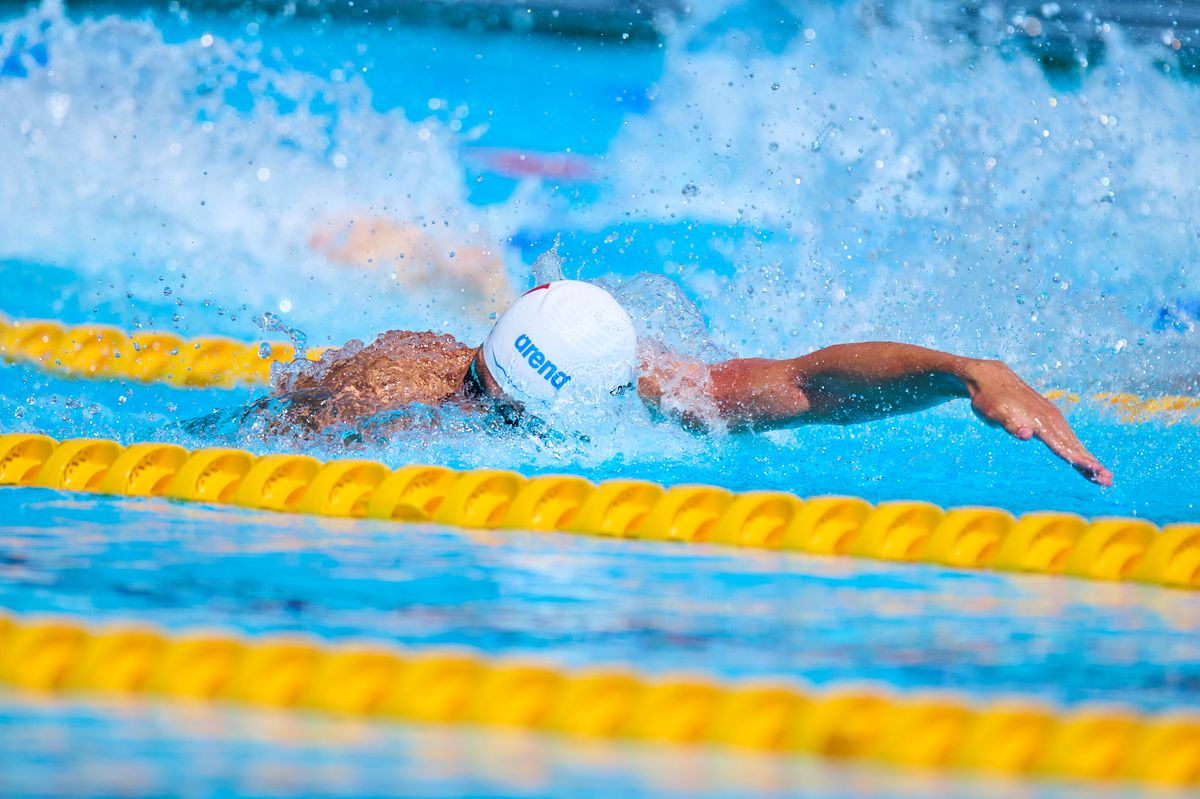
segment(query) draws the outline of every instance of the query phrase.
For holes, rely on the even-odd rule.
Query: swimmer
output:
[[[1023,441],[1037,438],[1089,480],[1108,487],[1113,475],[1080,442],[1058,409],[1001,362],[959,356],[907,344],[876,342],[834,345],[793,359],[745,358],[707,364],[637,340],[633,320],[609,292],[586,282],[561,280],[536,287],[515,301],[499,318],[481,346],[472,349],[448,335],[395,331],[385,333],[369,346],[358,345],[327,353],[317,367],[279,379],[274,399],[285,401],[288,420],[312,431],[355,424],[381,412],[418,404],[433,406],[451,402],[467,408],[500,408],[512,420],[564,403],[596,403],[633,390],[652,409],[693,429],[760,430],[809,424],[847,424],[916,411],[958,398],[968,399],[979,418]]]
[[[362,269],[386,270],[400,289],[439,297],[462,307],[468,316],[483,319],[506,308],[514,297],[500,256],[489,249],[460,241],[452,245],[415,225],[402,224],[386,218],[365,215],[357,219],[347,218],[321,223],[308,240],[309,247],[332,263]]]

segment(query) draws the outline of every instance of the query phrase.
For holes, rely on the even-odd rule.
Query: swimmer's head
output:
[[[561,400],[596,402],[633,384],[636,378],[637,340],[631,317],[606,290],[582,281],[562,280],[539,286],[520,297],[502,314],[482,345],[480,359],[504,396],[522,403],[555,404]]]

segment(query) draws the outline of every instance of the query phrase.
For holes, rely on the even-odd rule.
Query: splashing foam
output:
[[[1117,30],[1106,36],[1107,57],[1074,88],[1054,88],[1034,59],[1010,48],[988,48],[923,32],[932,26],[914,11],[883,24],[862,18],[853,5],[835,9],[806,8],[793,38],[770,53],[753,27],[721,27],[715,11],[673,42],[656,102],[648,116],[630,120],[610,150],[607,198],[592,209],[594,224],[630,216],[651,220],[689,219],[779,232],[769,244],[749,236],[733,255],[739,271],[733,281],[699,270],[683,269],[721,344],[743,354],[794,354],[836,341],[876,338],[908,340],[1011,361],[1041,385],[1100,389],[1195,390],[1198,331],[1186,311],[1200,292],[1200,277],[1194,266],[1200,227],[1196,164],[1200,164],[1200,89],[1158,71],[1149,52],[1128,45]]]
[[[200,333],[213,323],[191,309],[198,303],[290,312],[289,322],[333,342],[399,325],[423,327],[470,326],[450,303],[408,298],[388,285],[387,269],[338,269],[310,250],[309,240],[323,223],[369,213],[432,230],[434,225],[460,232],[449,250],[477,229],[481,239],[499,240],[487,232],[488,218],[468,204],[452,135],[433,120],[410,122],[400,112],[378,113],[361,78],[328,80],[287,68],[255,44],[232,43],[210,35],[168,45],[153,23],[113,17],[74,23],[50,3],[0,27],[0,61],[10,55],[29,67],[25,76],[0,76],[0,150],[10,154],[0,186],[0,257],[61,265],[114,284],[113,292],[137,299],[130,306],[163,303],[164,285],[170,290],[174,326],[185,328],[192,317]],[[42,67],[18,50],[44,43],[49,63]]]

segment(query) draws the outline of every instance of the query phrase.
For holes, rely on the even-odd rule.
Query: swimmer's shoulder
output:
[[[475,348],[460,341],[451,334],[428,331],[390,330],[379,335],[374,342],[363,350],[398,358],[410,359],[457,360],[471,357]]]
[[[429,331],[396,330],[383,331],[368,345],[357,339],[349,341],[339,347],[331,347],[323,352],[318,363],[306,371],[304,383],[338,383],[352,376],[359,379],[370,374],[375,369],[395,365],[423,363],[427,365],[444,364],[447,369],[464,371],[475,350],[448,334],[440,334]]]

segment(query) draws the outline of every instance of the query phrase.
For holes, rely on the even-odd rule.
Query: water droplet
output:
[[[563,279],[563,258],[557,253],[560,245],[560,237],[556,235],[554,243],[551,249],[539,255],[532,266],[532,272],[535,284],[539,285]]]
[[[696,197],[700,192],[699,186],[692,182],[688,182],[681,190],[681,194],[686,197]]]

